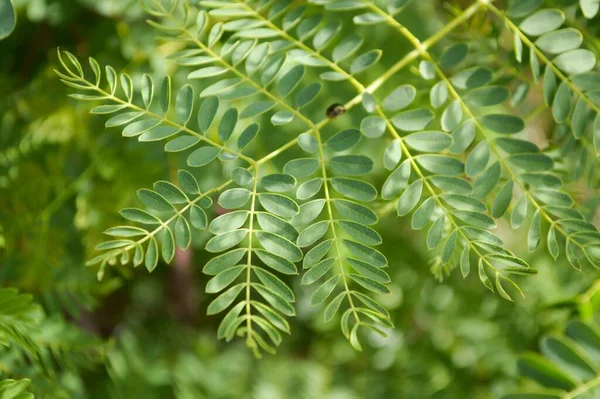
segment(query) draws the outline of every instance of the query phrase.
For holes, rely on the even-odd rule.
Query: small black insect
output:
[[[334,103],[328,107],[326,113],[327,117],[332,118],[338,117],[346,112],[346,110],[344,106],[338,103]]]

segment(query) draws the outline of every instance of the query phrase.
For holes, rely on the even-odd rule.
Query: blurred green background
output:
[[[181,160],[167,157],[160,146],[144,145],[122,139],[118,132],[104,129],[104,117],[88,115],[89,106],[67,98],[69,91],[55,76],[57,46],[83,59],[89,56],[131,74],[136,82],[144,71],[156,77],[172,74],[179,85],[185,80],[166,56],[173,51],[171,44],[161,44],[136,0],[14,0],[19,22],[13,34],[0,45],[0,285],[32,294],[47,315],[39,333],[48,356],[44,368],[13,347],[0,347],[0,375],[4,378],[31,378],[31,391],[42,398],[249,398],[272,399],[317,398],[337,399],[388,398],[493,398],[515,386],[515,359],[522,350],[536,349],[539,336],[550,331],[561,331],[574,309],[545,306],[586,291],[597,276],[596,271],[574,271],[565,260],[554,263],[541,249],[529,255],[528,261],[540,274],[520,281],[527,298],[510,303],[488,292],[473,275],[465,280],[456,272],[441,283],[432,275],[430,259],[422,236],[412,232],[409,221],[388,214],[377,226],[384,240],[382,251],[391,260],[392,294],[379,298],[389,309],[396,327],[386,339],[370,335],[361,354],[352,349],[334,322],[324,326],[321,314],[310,306],[309,294],[295,281],[298,317],[291,320],[293,334],[285,339],[277,354],[257,361],[241,341],[228,344],[216,339],[215,331],[221,318],[205,316],[208,301],[202,290],[208,278],[199,272],[207,257],[202,251],[178,253],[173,266],[162,265],[151,275],[142,269],[118,268],[99,283],[93,270],[84,266],[106,228],[120,223],[117,210],[136,203],[135,191],[172,175]],[[442,1],[428,1],[404,11],[401,21],[424,38],[441,26],[430,11],[447,16]],[[409,50],[407,43],[398,43],[385,29],[376,27],[374,33],[386,57],[396,59]],[[504,236],[517,249],[522,236]],[[347,98],[339,91],[329,96]],[[405,70],[407,80],[414,71]]]

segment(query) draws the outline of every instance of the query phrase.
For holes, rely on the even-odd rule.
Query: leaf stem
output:
[[[342,258],[335,227],[335,221],[331,205],[331,200],[329,190],[329,185],[326,167],[326,158],[323,149],[323,144],[319,130],[315,130],[315,136],[318,142],[319,154],[321,161],[321,171],[324,182],[324,192],[328,215],[329,220],[333,237],[337,260],[340,267],[340,274],[349,303],[349,305],[356,321],[356,323],[360,323],[360,319],[356,310],[348,283],[345,269],[342,262]]]
[[[247,345],[256,350],[256,343],[252,335],[252,326],[251,303],[251,283],[252,261],[253,227],[255,212],[255,207],[257,192],[257,188],[259,176],[258,165],[254,171],[254,178],[249,216],[249,223],[248,232],[249,236],[246,275],[246,285],[245,289],[246,301],[245,307],[246,315],[247,337]]]

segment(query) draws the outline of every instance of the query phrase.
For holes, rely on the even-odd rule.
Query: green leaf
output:
[[[155,119],[143,119],[145,120],[140,120],[132,123],[125,127],[122,133],[123,137],[134,137],[138,136],[147,131],[159,125],[159,121]]]
[[[340,152],[345,151],[355,146],[360,141],[361,135],[359,130],[351,128],[340,131],[333,136],[326,142],[326,146],[331,150],[336,152]]]
[[[371,225],[377,223],[377,215],[370,209],[364,206],[354,202],[348,200],[340,199],[333,199],[334,206],[343,216],[355,222],[367,225]]]
[[[167,113],[169,109],[170,105],[171,97],[171,80],[169,76],[166,76],[162,83],[161,88],[160,99],[161,107],[164,113]]]
[[[258,284],[254,284],[253,287],[272,307],[280,312],[285,315],[290,316],[294,316],[295,312],[294,308],[285,300],[263,286]]]
[[[327,299],[331,294],[337,285],[340,279],[340,276],[333,276],[325,282],[315,290],[311,297],[311,305],[318,305],[322,303],[327,300]],[[333,316],[329,316],[330,319]],[[328,311],[331,312],[332,310]],[[341,302],[341,300],[338,301]]]
[[[416,150],[426,152],[437,152],[445,149],[451,146],[453,142],[452,137],[446,133],[439,131],[426,131],[422,132],[414,133],[404,136],[404,140],[407,145]]]
[[[293,292],[283,281],[273,274],[267,271],[260,268],[253,268],[254,272],[261,282],[269,289],[287,301],[292,302],[296,299]]]
[[[312,135],[308,133],[303,133],[298,136],[298,145],[305,151],[312,154],[312,153],[316,153],[318,151],[319,145],[315,137]]]
[[[462,120],[463,116],[463,112],[460,100],[453,100],[450,104],[442,114],[441,123],[442,129],[445,131],[451,131],[457,127]]]
[[[466,245],[463,250],[460,260],[460,267],[463,278],[467,277],[470,271],[470,246]]]
[[[278,90],[282,97],[284,97],[291,93],[296,87],[299,83],[303,76],[305,72],[305,67],[302,65],[297,65],[291,69],[279,80],[278,85]]]
[[[552,109],[552,113],[554,120],[558,123],[565,121],[569,114],[570,114],[572,98],[570,89],[564,81],[559,87],[553,102]]]
[[[237,264],[247,252],[247,249],[243,248],[238,248],[213,258],[207,262],[203,269],[203,273],[210,275],[216,275],[225,270]]]
[[[245,230],[236,230],[217,235],[211,238],[207,243],[205,248],[208,252],[212,252],[216,253],[224,251],[239,244],[247,235],[249,231]]]
[[[446,69],[450,69],[456,67],[464,61],[468,54],[469,49],[467,43],[455,43],[444,50],[441,56],[440,60],[440,64],[441,68]]]
[[[439,244],[442,238],[444,229],[445,222],[446,218],[443,214],[442,216],[438,217],[429,230],[427,236],[427,241],[426,239],[428,249],[432,249],[436,248]]]
[[[145,255],[145,266],[148,271],[151,272],[156,268],[158,261],[158,246],[156,240],[154,236],[152,236],[148,243]]]
[[[541,225],[540,210],[537,210],[532,219],[530,227],[528,233],[527,239],[529,250],[532,251],[536,249],[539,244],[541,232]]]
[[[303,247],[307,247],[313,244],[321,238],[327,231],[329,229],[330,223],[329,221],[320,221],[308,227],[302,231],[298,237],[297,241],[297,245],[302,248]]]
[[[330,164],[331,168],[336,172],[345,175],[362,175],[367,173],[371,171],[373,167],[373,161],[369,157],[362,155],[341,155],[330,158]]]
[[[426,128],[434,119],[434,114],[430,109],[420,108],[401,112],[395,115],[391,120],[393,125],[400,130],[410,132],[422,130]]]
[[[400,139],[395,139],[389,144],[384,153],[383,163],[385,168],[389,170],[393,170],[397,166],[400,161],[402,157],[402,149]]]
[[[355,274],[353,273],[349,273],[348,276],[354,281],[365,288],[371,291],[376,293],[385,294],[390,293],[389,289],[384,285],[378,282],[360,275]]]
[[[582,138],[585,134],[586,127],[588,123],[588,109],[584,99],[580,97],[576,105],[572,118],[572,125],[573,133],[574,137],[578,138]]]
[[[158,181],[154,183],[153,187],[157,193],[165,198],[169,203],[174,204],[181,204],[188,203],[188,199],[184,193],[176,186],[169,182],[165,181]]]
[[[224,270],[209,280],[206,285],[205,293],[216,293],[221,291],[226,288],[232,283],[233,283],[246,267],[245,265],[240,265],[238,266],[232,267]]]
[[[526,216],[527,212],[527,206],[528,202],[526,197],[522,196],[518,201],[513,210],[511,217],[511,228],[515,229],[519,228],[522,224]]]
[[[303,88],[297,93],[295,102],[297,108],[302,108],[311,103],[318,95],[322,87],[321,83],[315,82]]]
[[[502,103],[509,98],[510,92],[505,88],[501,86],[486,86],[470,91],[465,97],[465,101],[469,104],[473,106],[485,107],[498,105]]]
[[[449,176],[438,176],[437,175],[429,177],[430,182],[439,188],[450,193],[462,194],[465,195],[472,194],[473,190],[472,184],[468,181],[462,178],[455,177]]]
[[[465,165],[465,171],[468,176],[474,177],[478,175],[485,170],[489,161],[490,155],[490,145],[485,141],[481,141],[475,148],[468,156]]]
[[[512,115],[500,114],[489,114],[481,117],[481,122],[483,126],[492,131],[496,133],[505,134],[515,134],[521,132],[525,126],[523,121],[520,117]]]
[[[341,41],[334,49],[332,54],[332,58],[334,62],[338,63],[356,53],[357,50],[361,47],[363,43],[363,38],[354,33],[348,36]]]
[[[175,244],[173,235],[170,229],[168,227],[164,232],[161,244],[162,250],[162,257],[166,263],[170,263],[173,258],[175,254]]]
[[[546,155],[539,153],[533,154],[518,154],[512,155],[507,159],[514,165],[530,172],[543,171],[550,170],[553,166],[553,162],[551,158]]]
[[[218,234],[238,229],[243,226],[248,218],[249,211],[245,210],[241,210],[239,211],[229,212],[219,216],[211,221],[209,228],[209,231],[214,234]]]
[[[438,196],[451,206],[456,209],[463,210],[471,210],[475,211],[486,212],[487,208],[485,204],[478,199],[470,196],[459,194],[450,193],[446,193]]]
[[[442,250],[441,257],[442,264],[445,264],[449,262],[451,258],[455,248],[457,232],[455,229],[448,237],[445,242]]]
[[[189,225],[186,219],[180,216],[177,219],[175,227],[175,240],[179,248],[183,249],[187,249],[191,242],[191,234]]]
[[[398,216],[404,216],[408,214],[416,205],[421,197],[423,186],[422,180],[417,180],[408,187],[400,197],[398,201],[397,210]]]
[[[426,226],[429,222],[432,216],[435,209],[435,202],[434,198],[427,198],[421,205],[414,213],[411,221],[411,225],[414,230],[419,230]]]
[[[224,191],[219,197],[218,202],[220,206],[226,209],[235,209],[239,208],[243,206],[249,201],[252,194],[249,190],[241,188],[235,188]]]
[[[250,184],[254,181],[254,176],[246,168],[237,167],[232,170],[230,175],[233,182],[237,184],[242,186],[246,186]]]
[[[217,112],[219,105],[219,101],[218,97],[214,96],[209,96],[203,101],[198,112],[198,124],[202,132],[205,133],[208,131],[213,122]]]
[[[430,92],[430,102],[432,107],[436,109],[441,107],[447,100],[448,96],[448,87],[445,81],[440,81],[433,86]]]
[[[268,194],[262,193],[258,195],[259,202],[265,210],[279,216],[286,218],[290,218],[298,214],[299,210],[299,206],[291,199],[285,196],[278,194]]]
[[[125,219],[144,224],[148,224],[152,225],[161,223],[161,221],[156,217],[143,210],[135,208],[125,208],[119,212]]]
[[[175,109],[177,115],[179,120],[184,124],[186,124],[190,117],[192,112],[194,101],[194,92],[191,86],[186,84],[179,91],[176,98]]]
[[[301,200],[309,199],[315,195],[320,191],[323,184],[323,178],[314,178],[300,185],[296,193],[297,198]]]
[[[291,190],[296,184],[296,179],[292,175],[284,174],[272,174],[262,177],[261,182],[262,186],[267,190],[273,192],[285,192]]]
[[[240,114],[240,119],[251,118],[262,114],[273,108],[275,106],[275,102],[271,101],[257,101],[259,102],[254,102],[245,107]]]
[[[255,138],[258,133],[259,129],[259,124],[255,123],[253,123],[245,128],[240,135],[238,139],[238,143],[237,144],[240,150],[244,148]]]
[[[345,298],[347,294],[346,292],[342,292],[336,296],[327,306],[324,311],[324,321],[327,322],[331,321],[335,315],[338,311],[341,304],[344,298]]]
[[[451,134],[453,140],[453,144],[450,148],[450,152],[457,154],[462,154],[471,144],[475,136],[475,124],[472,119],[468,119],[456,128]]]
[[[564,52],[578,48],[583,43],[583,36],[579,31],[573,28],[567,28],[549,32],[543,35],[536,40],[535,45],[541,50],[547,53],[554,54],[560,54]]]
[[[513,192],[514,184],[512,180],[509,180],[500,191],[494,200],[492,208],[492,216],[495,218],[499,218],[503,216],[509,206],[513,196]]]
[[[494,289],[492,284],[488,277],[484,267],[483,258],[480,258],[478,265],[478,275],[480,280],[484,286],[494,292]]]
[[[541,356],[536,354],[528,354],[523,356],[518,360],[517,365],[520,374],[533,379],[544,387],[563,389],[569,391],[576,387],[575,382],[565,373],[553,364]]]
[[[435,78],[436,74],[435,67],[432,63],[428,61],[422,60],[419,64],[419,72],[424,79],[427,80],[431,80]]]
[[[264,212],[258,212],[257,215],[258,222],[262,229],[281,236],[293,242],[295,242],[298,237],[299,233],[293,225],[287,221],[277,216]]]
[[[539,36],[547,32],[553,31],[560,27],[565,20],[565,16],[563,12],[557,9],[543,9],[527,17],[519,26],[522,31],[527,34],[533,36]]]
[[[339,226],[341,226],[345,233],[357,241],[367,245],[377,245],[381,244],[382,240],[380,235],[376,231],[369,227],[362,224],[346,220],[337,221]]]
[[[382,199],[391,199],[397,196],[408,184],[411,172],[411,167],[410,160],[405,160],[395,171],[391,173],[384,183],[382,190]]]
[[[110,127],[122,126],[122,125],[131,123],[132,122],[139,117],[143,115],[143,113],[137,112],[125,112],[120,114],[119,114],[112,117],[106,122],[105,127],[109,128]]]
[[[497,185],[500,180],[501,174],[501,168],[498,160],[490,166],[485,170],[475,182],[474,187],[473,195],[477,198],[483,198]]]
[[[350,67],[350,72],[353,76],[369,68],[379,61],[382,54],[381,50],[371,50],[366,52],[354,59]]]
[[[310,176],[316,172],[320,164],[318,160],[311,158],[299,158],[290,161],[284,166],[283,171],[285,173],[293,176],[298,179]]]
[[[576,49],[561,54],[554,59],[553,62],[556,66],[568,75],[575,75],[585,73],[593,69],[596,63],[596,57],[591,51],[584,49]]]
[[[418,164],[430,172],[442,175],[459,175],[463,173],[464,169],[463,163],[458,159],[450,156],[442,155],[420,155],[415,158]]]
[[[322,242],[318,244],[312,249],[308,251],[303,260],[303,269],[307,269],[312,267],[318,263],[329,251],[333,243],[333,239],[329,239]]]
[[[331,180],[332,187],[341,194],[347,197],[355,200],[368,202],[374,200],[377,196],[377,190],[371,184],[354,179],[334,177]]]
[[[218,128],[218,133],[219,137],[223,143],[226,143],[233,133],[234,130],[237,123],[238,116],[238,112],[236,108],[231,108],[224,112]]]
[[[246,285],[242,284],[237,284],[229,289],[212,301],[209,305],[207,309],[207,314],[210,315],[218,314],[228,308],[234,301]],[[235,306],[245,305],[243,302]],[[224,318],[222,322],[227,322]]]
[[[556,260],[559,254],[559,248],[556,236],[555,226],[553,224],[548,231],[547,242],[549,252],[554,259]]]
[[[408,85],[402,85],[393,90],[383,101],[382,104],[383,109],[387,111],[393,112],[401,110],[409,106],[413,102],[416,97],[417,92],[415,87],[407,84]]]
[[[188,156],[187,160],[187,164],[192,167],[201,167],[206,165],[212,162],[221,152],[220,148],[209,146],[205,146],[195,150]]]
[[[111,236],[124,237],[128,237],[143,236],[148,234],[146,230],[137,227],[127,226],[119,226],[117,227],[109,228],[103,233]]]
[[[193,227],[197,229],[202,230],[206,228],[207,222],[207,218],[206,214],[203,209],[196,205],[195,205],[190,208],[190,221]]]
[[[198,183],[194,176],[189,172],[185,170],[181,169],[177,171],[177,176],[179,184],[185,193],[193,195],[199,195],[200,191]]]
[[[325,203],[325,199],[316,199],[303,204],[300,207],[300,212],[295,217],[291,219],[292,224],[299,226],[306,225],[314,220],[322,211],[324,207]]]
[[[169,141],[165,146],[165,151],[170,152],[180,152],[190,148],[196,145],[200,140],[199,138],[194,136],[188,135],[181,135],[174,139]]]
[[[290,275],[298,273],[297,269],[294,263],[293,263],[287,259],[264,250],[260,249],[256,249],[255,253],[261,260],[266,265],[277,271],[281,273]]]
[[[453,213],[457,218],[468,224],[485,229],[491,229],[496,227],[495,221],[484,213],[477,212],[465,210],[457,210]]]
[[[510,17],[517,18],[521,18],[527,16],[535,11],[542,4],[543,0],[523,0],[519,1],[512,1],[508,7],[507,13]]]
[[[515,58],[518,63],[522,63],[523,44],[519,32],[515,32],[513,35]],[[487,282],[489,285],[489,279]]]
[[[390,282],[390,278],[388,274],[379,268],[372,265],[368,263],[352,258],[348,258],[347,260],[354,270],[364,277],[375,281],[381,283],[386,283]]]
[[[138,198],[149,208],[161,212],[170,212],[175,211],[175,207],[165,199],[166,198],[154,191],[146,189],[142,189],[137,192]]]
[[[16,22],[16,13],[12,5],[10,0],[2,0],[0,3],[0,40],[4,39],[10,35],[14,29]]]
[[[335,262],[335,258],[329,258],[319,262],[310,268],[304,275],[302,279],[302,285],[309,285],[320,279],[322,277],[329,272]]]

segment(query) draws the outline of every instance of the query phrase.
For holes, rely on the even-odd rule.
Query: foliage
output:
[[[596,318],[600,237],[597,227],[600,139],[598,14],[600,3],[594,0],[440,1],[292,0],[153,0],[114,2],[44,0],[0,2],[0,37],[7,62],[0,69],[0,86],[6,94],[0,102],[0,282],[0,343],[1,397],[44,397],[350,397],[572,397],[592,392],[598,380]],[[515,369],[545,387],[559,390],[518,394],[512,364],[521,350],[530,349],[542,334],[541,355],[525,354]],[[40,50],[18,53],[34,40],[41,42]],[[538,392],[538,386],[524,380],[525,392]],[[243,338],[253,357],[235,339]]]

